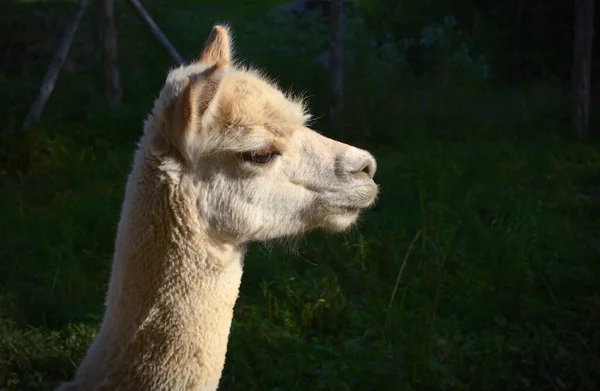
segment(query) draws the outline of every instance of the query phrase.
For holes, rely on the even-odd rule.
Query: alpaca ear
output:
[[[180,151],[184,156],[189,157],[190,149],[189,147],[193,137],[203,128],[208,126],[212,120],[215,104],[212,104],[216,99],[217,92],[221,81],[226,70],[226,62],[220,61],[201,73],[190,76],[190,81],[180,94],[171,112],[169,127],[166,129],[169,134],[165,135]]]
[[[229,63],[231,60],[230,37],[228,27],[220,25],[215,25],[212,30],[211,33],[205,43],[204,49],[198,59],[199,62],[210,64],[215,64],[220,62]]]
[[[163,134],[182,154],[187,159],[191,159],[192,151],[191,144],[194,136],[204,128],[208,126],[214,117],[215,103],[216,97],[220,83],[231,59],[231,55],[229,31],[226,26],[217,25],[213,28],[197,61],[198,62],[210,66],[201,73],[190,76],[190,81],[180,94],[175,104],[171,109],[169,125],[163,130]]]

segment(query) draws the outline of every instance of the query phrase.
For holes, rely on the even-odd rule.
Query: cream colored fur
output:
[[[295,235],[320,227],[333,231],[343,231],[355,223],[360,211],[374,203],[378,189],[372,179],[375,172],[375,160],[368,152],[326,138],[305,126],[309,118],[301,102],[283,94],[275,85],[255,71],[238,67],[231,60],[230,37],[226,27],[215,26],[199,59],[191,64],[172,70],[145,124],[128,181],[116,241],[113,266],[102,325],[72,381],[61,386],[61,390],[110,391],[217,390],[224,364],[230,327],[242,273],[244,248],[248,243]]]

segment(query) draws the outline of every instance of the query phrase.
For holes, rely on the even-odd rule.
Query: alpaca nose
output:
[[[361,155],[359,159],[357,159],[357,163],[358,163],[355,167],[355,169],[351,171],[352,175],[361,176],[367,175],[366,176],[371,179],[374,177],[376,170],[376,162],[373,156],[369,153],[361,150]]]

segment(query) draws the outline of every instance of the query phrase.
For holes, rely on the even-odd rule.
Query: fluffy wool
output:
[[[325,137],[307,127],[308,114],[303,103],[281,92],[276,85],[255,71],[238,67],[232,62],[229,29],[215,25],[199,58],[192,63],[172,70],[145,124],[127,184],[116,241],[113,264],[102,325],[72,381],[61,386],[58,390],[149,390],[216,390],[222,373],[233,312],[242,275],[243,256],[247,243],[297,235],[318,227],[337,232],[348,229],[357,219],[360,212],[375,201],[378,189],[372,179],[376,166],[374,158],[367,152]]]

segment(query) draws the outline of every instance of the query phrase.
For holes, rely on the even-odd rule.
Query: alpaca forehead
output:
[[[244,125],[262,125],[268,128],[275,134],[281,136],[289,136],[289,131],[304,125],[308,117],[302,104],[283,93],[274,85],[251,72],[242,72],[238,71],[228,74],[223,82],[222,92],[218,98],[220,111],[224,121]]]

